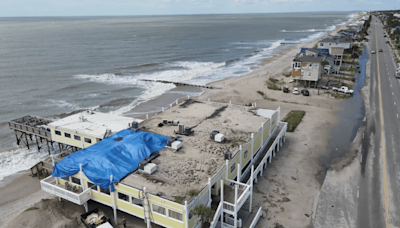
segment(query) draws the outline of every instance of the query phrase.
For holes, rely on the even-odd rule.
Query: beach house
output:
[[[192,210],[201,205],[211,208],[214,214],[210,227],[227,227],[231,228],[244,227],[254,227],[262,214],[262,208],[253,211],[253,187],[284,142],[287,124],[280,120],[280,109],[261,109],[239,105],[189,99],[142,121],[136,130],[131,127],[112,134],[91,146],[73,153],[66,157],[52,157],[53,169],[52,175],[41,181],[42,190],[69,201],[87,207],[87,201],[92,200],[111,207],[114,214],[114,223],[118,225],[117,216],[118,210],[143,219],[149,228],[153,224],[171,228],[201,228],[200,217],[194,214]],[[219,142],[223,135],[224,143]],[[217,130],[219,135],[216,141]]]
[[[132,122],[136,121],[140,123],[143,120],[104,113],[88,110],[57,120],[48,124],[50,128],[52,140],[68,147],[76,151],[76,150],[88,147],[100,141],[109,135],[128,128]]]
[[[346,38],[342,37],[341,38],[333,37],[329,37],[324,39],[323,39],[318,42],[318,48],[323,49],[327,49],[331,47],[343,47],[344,49],[348,49],[352,48],[352,43],[351,39]]]

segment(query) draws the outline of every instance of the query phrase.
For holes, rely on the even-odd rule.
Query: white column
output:
[[[260,165],[258,166],[262,165],[260,166],[262,167],[260,171],[260,176],[264,175],[263,174],[264,162],[265,161],[261,161]]]
[[[211,206],[211,199],[212,201],[211,196],[211,178],[208,178],[208,182],[209,192],[209,201],[207,205],[207,206]]]
[[[269,138],[272,130],[272,116],[274,115],[271,115],[270,118],[269,122],[270,122],[269,134]]]
[[[238,186],[239,185],[235,184],[235,195],[234,210],[234,228],[237,228],[237,211],[238,195]]]
[[[249,209],[250,214],[252,210],[252,206],[253,190],[253,185],[254,169],[254,165],[252,165],[251,170],[251,180],[252,180],[250,184],[251,188],[250,186],[250,194]]]
[[[237,173],[237,181],[240,182],[241,182],[241,164],[239,164],[241,163],[237,164],[237,170],[238,168]]]
[[[146,119],[150,118],[149,117],[148,113],[147,115],[146,113]]]
[[[148,202],[146,187],[143,187],[144,201],[145,202],[144,207],[145,207],[144,209],[146,214],[145,221],[147,225],[147,228],[151,228],[150,213],[149,215],[150,211],[149,200]],[[147,206],[147,210],[146,208]]]
[[[261,127],[261,146],[265,145],[264,144],[264,136],[263,138],[264,130],[264,122],[262,122]]]
[[[178,105],[178,98],[176,101],[176,105]]]
[[[281,106],[279,106],[277,112],[278,110],[277,123],[281,122],[280,121],[280,116]]]
[[[251,136],[251,165],[253,162],[253,157],[254,143],[254,133],[252,133]]]
[[[188,216],[189,218],[189,213],[187,201],[185,201],[185,228],[188,228],[189,226],[189,221]]]
[[[225,179],[229,179],[229,160],[226,160],[226,174]]]
[[[115,188],[113,192],[111,192],[113,201],[113,208],[114,218],[114,222],[117,226],[118,225],[117,212],[116,198],[115,195]],[[110,191],[111,189],[111,185],[113,185],[112,180],[112,175],[110,175]]]
[[[239,150],[239,157],[240,165],[242,162],[243,155],[242,152],[242,145],[240,145]]]
[[[82,165],[81,164],[79,165],[80,169],[80,181],[81,183],[82,191],[85,191],[86,190],[85,183],[83,177]],[[88,212],[88,205],[86,201],[84,204],[85,211]]]
[[[190,98],[189,94],[188,96],[187,96],[189,100]]]
[[[224,208],[223,210],[224,196],[224,182],[225,181],[221,180],[221,195],[220,199],[221,199],[220,203],[222,203],[222,208],[220,216],[221,218],[221,227],[223,227],[223,216],[224,212],[223,214]]]

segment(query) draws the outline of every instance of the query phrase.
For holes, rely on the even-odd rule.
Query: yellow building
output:
[[[142,120],[121,116],[87,110],[83,112],[72,115],[50,123],[48,126],[50,127],[52,140],[60,143],[79,148],[86,148],[98,142],[107,136],[127,128],[133,121],[142,122]]]
[[[127,175],[117,183],[113,183],[114,192],[101,188],[88,179],[82,171],[67,178],[58,178],[51,176],[41,181],[42,190],[46,191],[80,205],[85,205],[88,200],[93,200],[113,208],[115,221],[118,210],[122,211],[145,220],[148,226],[152,223],[165,227],[178,228],[200,228],[199,217],[192,214],[195,206],[204,205],[210,208],[213,202],[215,214],[210,227],[254,227],[261,215],[261,208],[256,211],[251,211],[252,205],[253,185],[266,167],[270,163],[284,141],[287,124],[280,121],[280,108],[273,110],[259,109],[238,105],[209,102],[196,102],[188,105],[184,109],[177,105],[140,123],[147,131],[172,137],[178,128],[172,124],[159,127],[158,124],[164,120],[179,120],[180,123],[193,127],[194,134],[181,137],[182,147],[178,152],[168,147],[159,151],[159,157],[150,162],[157,166],[157,172],[150,174],[145,174],[139,170]],[[245,204],[249,205],[247,210],[251,213],[255,213],[254,220],[241,224],[248,219],[240,217],[239,212]],[[225,143],[214,142],[210,137],[210,130],[216,130],[225,135],[226,139]],[[73,185],[77,185],[81,188],[77,194],[63,188],[66,181]],[[223,152],[228,148],[231,152]]]

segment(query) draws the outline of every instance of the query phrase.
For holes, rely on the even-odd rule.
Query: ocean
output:
[[[236,77],[249,72],[264,59],[290,45],[280,45],[282,41],[303,43],[318,39],[339,25],[347,22],[353,18],[354,14],[350,12],[323,12],[317,13],[236,14],[222,15],[160,16],[92,17],[46,17],[24,18],[0,18],[0,153],[0,181],[6,176],[28,168],[47,155],[22,148],[17,148],[13,132],[8,129],[7,121],[26,115],[49,117],[59,114],[90,108],[122,115],[134,116],[161,110],[163,105],[151,101],[160,96],[170,100],[168,104],[179,97],[201,95],[202,89],[178,89],[174,85],[140,81],[140,79],[156,79],[199,84],[203,84],[229,77]]]

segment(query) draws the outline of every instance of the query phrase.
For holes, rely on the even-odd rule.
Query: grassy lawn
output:
[[[285,118],[283,121],[288,123],[288,127],[287,131],[290,132],[294,132],[294,131],[301,121],[306,112],[305,111],[297,110],[292,110]]]

